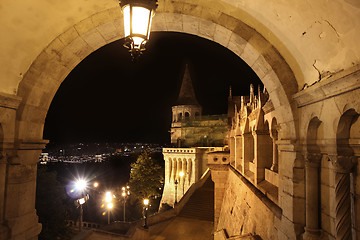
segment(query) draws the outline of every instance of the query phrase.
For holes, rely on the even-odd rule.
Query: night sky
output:
[[[190,71],[198,101],[203,106],[203,115],[210,114],[225,114],[227,110],[227,100],[230,84],[233,90],[233,95],[248,95],[250,82],[256,86],[261,82],[253,71],[237,56],[227,49],[216,43],[188,34],[164,32],[153,32],[147,45],[147,49],[138,62],[133,63],[127,50],[122,46],[123,40],[116,41],[101,48],[94,52],[82,61],[67,77],[58,90],[49,109],[45,123],[44,138],[53,143],[102,142],[106,141],[117,142],[136,142],[169,143],[170,139],[171,107],[176,101],[180,88],[185,62],[189,63]]]

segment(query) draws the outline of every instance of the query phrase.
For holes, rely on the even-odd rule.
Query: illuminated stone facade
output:
[[[278,153],[277,199],[263,193],[261,184],[272,181],[266,173],[276,172],[276,165],[269,167],[271,159],[254,169],[251,159],[246,159],[242,141],[258,137],[257,131],[233,133],[230,142],[230,157],[237,166],[223,165],[221,174],[214,180],[216,189],[223,189],[223,201],[215,234],[217,239],[225,239],[227,235],[220,235],[225,231],[231,236],[253,233],[259,235],[264,239],[299,239],[303,238],[354,239],[359,237],[360,222],[357,218],[360,214],[359,146],[360,80],[360,46],[358,42],[360,35],[360,6],[357,0],[280,1],[272,0],[244,1],[235,0],[213,1],[161,0],[153,21],[153,31],[172,31],[193,34],[221,44],[241,58],[253,69],[265,86],[274,109],[271,113],[276,120],[277,140],[271,137],[273,123],[269,121],[269,131],[273,144],[273,154]],[[36,239],[42,227],[38,224],[35,206],[36,172],[39,156],[46,143],[43,139],[43,127],[50,104],[61,83],[79,62],[100,47],[124,37],[122,15],[117,1],[77,0],[49,1],[43,0],[18,2],[10,0],[2,0],[0,10],[0,66],[0,129],[1,148],[0,171],[0,239]],[[272,178],[276,187],[276,174]],[[265,119],[268,110],[263,108]]]

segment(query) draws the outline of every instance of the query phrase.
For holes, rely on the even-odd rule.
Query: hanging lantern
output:
[[[124,46],[128,48],[134,58],[140,55],[145,49],[145,45],[149,39],[151,27],[152,19],[155,13],[157,6],[157,0],[120,0],[120,6],[122,10],[124,18],[125,41]]]

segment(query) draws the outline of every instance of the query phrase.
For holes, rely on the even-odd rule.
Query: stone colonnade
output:
[[[175,194],[176,196],[176,201],[179,201],[182,197],[185,194],[192,184],[199,180],[202,173],[207,169],[203,169],[203,161],[204,150],[196,148],[164,148],[163,152],[165,164],[165,182],[163,194],[161,204],[167,204],[172,206],[175,201]],[[181,178],[180,171],[184,174]]]

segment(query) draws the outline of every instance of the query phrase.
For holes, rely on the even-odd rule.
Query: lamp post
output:
[[[110,192],[106,192],[105,197],[106,206],[108,211],[108,224],[110,224],[110,218],[111,210],[114,206],[112,201],[113,199],[112,193]]]
[[[147,210],[148,212],[149,199],[145,199],[143,200],[144,206],[143,210],[144,218],[144,226],[142,226],[146,229],[148,228],[147,219]]]
[[[129,49],[133,59],[136,59],[145,49],[145,45],[149,39],[151,27],[152,19],[155,13],[157,6],[157,0],[120,0],[119,4],[121,8],[123,13],[124,21],[125,41],[124,46]]]
[[[177,203],[177,186],[178,182],[176,178],[174,183],[175,185],[175,200],[174,205],[178,204]]]
[[[82,231],[83,213],[83,209],[82,205],[89,199],[89,195],[84,196],[85,191],[87,187],[87,181],[83,179],[78,179],[80,180],[75,181],[74,185],[75,187],[75,191],[82,197],[78,199],[75,201],[75,205],[80,208],[79,226],[79,230],[80,232]]]
[[[125,215],[126,209],[126,200],[128,195],[129,197],[130,193],[130,187],[128,186],[125,187],[127,188],[123,187],[122,188],[122,195],[124,199],[123,202],[124,200],[123,211],[123,220],[125,223],[126,219],[126,213]]]

